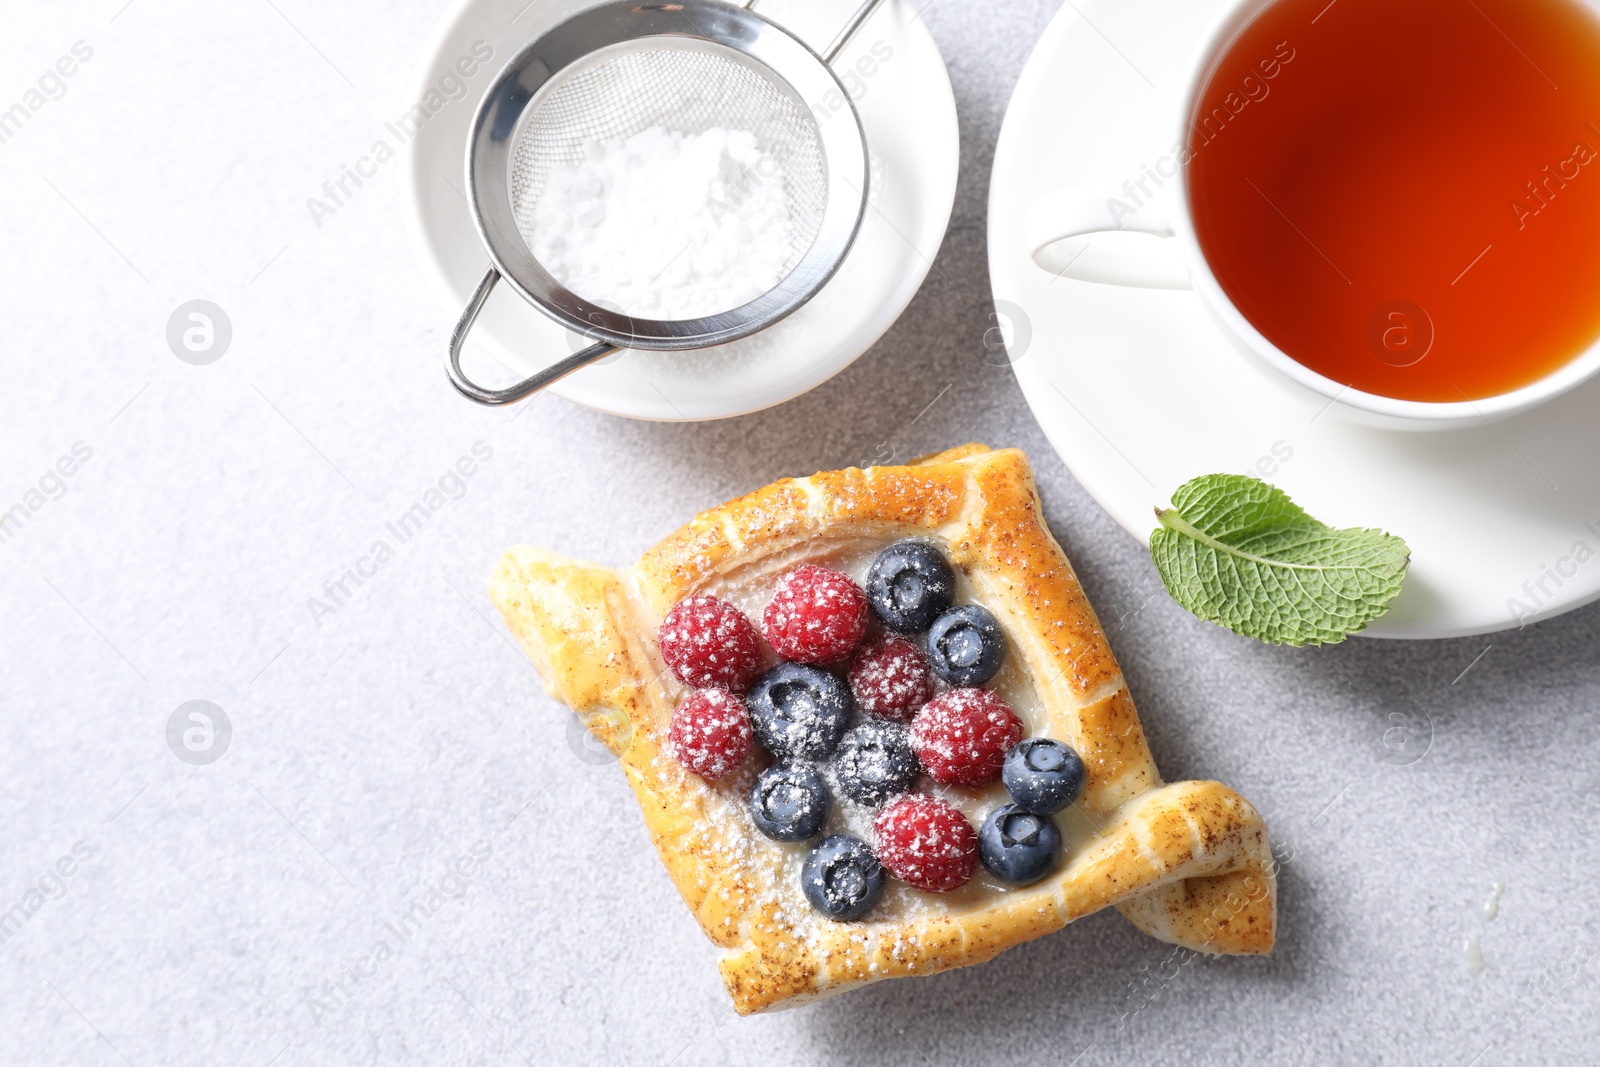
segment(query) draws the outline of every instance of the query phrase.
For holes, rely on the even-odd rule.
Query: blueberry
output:
[[[904,633],[918,633],[926,630],[953,602],[956,576],[937,547],[927,541],[909,539],[896,542],[878,554],[867,575],[866,591],[869,602],[877,615],[889,629]]]
[[[762,676],[751,689],[746,700],[757,741],[780,762],[825,759],[832,753],[849,724],[852,712],[852,700],[846,682],[827,671],[810,665],[782,663]]]
[[[955,687],[978,687],[989,681],[999,670],[1006,656],[1006,642],[997,620],[986,608],[970,603],[947,611],[934,622],[928,633],[927,647],[930,664],[941,679]]]
[[[1044,878],[1056,865],[1062,849],[1061,833],[1051,817],[1028,811],[1015,804],[1008,804],[997,808],[986,818],[978,833],[979,855],[984,866],[999,879],[1013,885],[1027,885]]]
[[[820,773],[810,765],[772,765],[760,775],[753,789],[750,800],[751,815],[758,829],[767,837],[779,841],[792,842],[810,839],[820,833],[829,813],[830,799],[827,787]]]
[[[1053,814],[1074,803],[1081,794],[1085,783],[1085,767],[1080,757],[1072,748],[1052,739],[1037,737],[1020,741],[1006,756],[1002,770],[1002,780],[1013,801],[1024,809],[1043,814]]]
[[[876,805],[909,789],[920,772],[920,764],[911,742],[908,728],[901,724],[870,719],[847,732],[834,755],[833,765],[841,790],[852,799],[865,805]]]
[[[883,894],[886,880],[884,870],[866,843],[852,836],[836,835],[827,838],[812,848],[804,863],[801,878],[803,892],[814,908],[826,917],[840,921],[851,921],[862,917],[873,908]]]

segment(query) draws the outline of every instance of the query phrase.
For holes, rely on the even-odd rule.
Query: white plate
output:
[[[871,156],[870,205],[855,244],[834,278],[805,307],[761,334],[701,352],[626,352],[563,380],[549,391],[588,407],[627,417],[667,421],[722,418],[767,408],[813,388],[853,362],[885,332],[912,299],[930,269],[951,215],[958,171],[958,125],[948,74],[931,34],[911,5],[892,0],[879,8],[833,65],[857,101]],[[410,177],[417,232],[448,299],[439,307],[441,334],[446,337],[488,264],[463,193],[466,141],[472,113],[500,69],[523,45],[593,0],[462,0],[444,20],[427,55],[416,97],[419,101],[480,40],[494,55],[466,80],[466,95],[442,104],[411,141]],[[471,334],[467,352],[481,346],[521,377],[575,350],[578,338],[502,287],[492,297]],[[817,48],[825,47],[856,7],[858,0],[759,0],[758,9]]]
[[[1121,525],[1147,543],[1155,508],[1187,479],[1211,472],[1254,473],[1283,488],[1311,513],[1331,525],[1380,527],[1405,537],[1413,549],[1412,568],[1402,595],[1368,633],[1383,637],[1426,638],[1487,633],[1522,625],[1520,602],[1534,622],[1600,599],[1600,378],[1527,415],[1456,432],[1389,432],[1358,427],[1290,393],[1253,366],[1217,331],[1192,292],[1132,290],[1054,278],[1034,265],[1021,240],[1023,212],[1035,197],[1058,186],[1129,181],[1169,150],[1167,119],[1180,86],[1173,83],[1220,5],[1217,0],[1092,0],[1061,8],[1021,75],[996,149],[989,215],[989,260],[997,311],[1010,322],[1014,371],[1039,423],[1075,476]],[[1117,233],[1113,240],[1159,240]]]

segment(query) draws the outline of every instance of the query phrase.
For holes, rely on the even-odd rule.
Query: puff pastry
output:
[[[507,550],[490,582],[490,594],[555,698],[570,707],[618,757],[666,870],[706,934],[722,951],[720,972],[739,1014],[797,1005],[880,979],[933,973],[980,962],[1110,905],[1155,938],[1211,954],[1265,954],[1274,946],[1277,887],[1264,822],[1251,804],[1223,784],[1197,781],[1162,784],[1116,659],[1070,564],[1044,524],[1030,466],[1022,452],[969,445],[901,466],[843,470],[781,481],[701,514],[622,572],[523,546]],[[1061,865],[1044,880],[1021,889],[974,883],[958,893],[933,897],[900,885],[862,922],[835,923],[810,911],[794,882],[800,855],[756,834],[744,805],[749,778],[711,784],[687,772],[662,751],[672,708],[684,691],[661,661],[654,637],[665,612],[685,596],[706,593],[748,602],[777,574],[805,560],[850,561],[907,535],[931,538],[944,548],[968,594],[1000,618],[1010,643],[1008,694],[1034,735],[1050,736],[1077,749],[1089,772],[1082,798],[1062,817],[1073,837]]]

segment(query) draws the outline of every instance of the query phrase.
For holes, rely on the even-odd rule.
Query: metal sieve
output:
[[[882,0],[866,0],[821,56],[786,30],[749,9],[716,0],[640,3],[623,0],[590,8],[548,31],[516,54],[498,76],[473,117],[466,161],[469,204],[491,262],[451,336],[447,369],[454,388],[473,401],[489,405],[510,404],[619,349],[690,350],[726,343],[760,331],[801,307],[834,275],[856,237],[866,205],[869,160],[855,105],[828,65]],[[596,303],[562,284],[536,256],[536,209],[554,171],[580,163],[589,144],[626,138],[653,126],[691,134],[716,126],[752,131],[763,153],[781,162],[788,228],[782,277],[770,290],[740,306],[685,320],[638,318]],[[502,279],[544,314],[596,343],[507,388],[489,390],[468,380],[459,363],[465,339],[488,298]]]

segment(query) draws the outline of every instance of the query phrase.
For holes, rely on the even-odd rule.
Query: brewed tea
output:
[[[1600,21],[1574,0],[1277,0],[1240,34],[1206,81],[1189,128],[1188,195],[1200,246],[1228,297],[1267,339],[1307,367],[1356,389],[1407,400],[1456,401],[1500,395],[1536,381],[1572,360],[1600,338]]]

